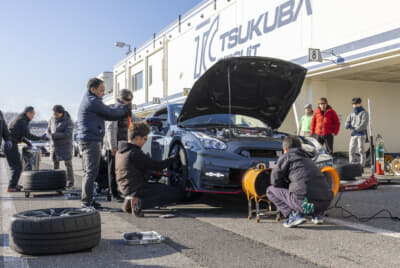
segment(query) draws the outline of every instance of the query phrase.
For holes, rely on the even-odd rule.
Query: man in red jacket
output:
[[[326,149],[329,154],[333,154],[333,135],[337,135],[339,131],[340,127],[340,122],[336,113],[328,103],[327,98],[320,98],[318,102],[318,107],[314,113],[311,123],[310,134],[315,136],[321,145],[325,145]]]

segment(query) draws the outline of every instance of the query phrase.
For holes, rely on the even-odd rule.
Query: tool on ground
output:
[[[144,232],[139,232],[123,233],[122,236],[125,243],[129,245],[136,245],[151,244],[160,243],[164,241],[165,237],[154,231],[148,231]]]

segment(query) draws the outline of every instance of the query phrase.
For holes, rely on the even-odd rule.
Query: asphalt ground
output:
[[[298,228],[288,229],[282,227],[282,222],[276,222],[274,218],[262,218],[260,223],[247,219],[247,201],[244,196],[206,195],[194,203],[172,205],[161,209],[145,210],[145,218],[137,218],[118,211],[121,203],[107,202],[104,196],[97,198],[107,210],[101,211],[102,227],[102,239],[100,245],[90,251],[78,253],[43,256],[22,256],[8,248],[8,233],[10,217],[16,212],[33,209],[57,207],[76,207],[80,206],[79,197],[74,193],[79,193],[82,173],[80,159],[75,157],[74,163],[76,187],[62,196],[52,193],[37,193],[26,199],[23,193],[5,193],[9,172],[5,159],[0,159],[0,171],[1,225],[0,244],[1,252],[0,267],[400,267],[400,257],[398,253],[398,245],[400,237],[400,222],[387,219],[376,219],[361,223],[353,218],[343,218],[340,209],[329,209],[324,225],[313,225],[310,221]],[[389,209],[394,216],[400,216],[400,185],[396,184],[381,185],[375,190],[344,192],[337,203],[358,216],[369,216],[383,208]],[[121,238],[123,232],[155,230],[167,238],[165,242],[161,244],[139,246],[125,245]],[[50,168],[49,159],[44,157],[42,161],[42,169]],[[159,218],[160,215],[173,213],[175,218]]]

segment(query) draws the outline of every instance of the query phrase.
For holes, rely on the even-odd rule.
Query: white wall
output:
[[[135,65],[132,65],[128,67],[129,71],[128,82],[127,88],[131,89],[132,90],[133,89],[132,78],[135,74],[141,71],[143,71],[143,84],[142,82],[143,87],[139,90],[133,91],[133,97],[134,95],[133,103],[138,104],[144,103],[146,102],[145,95],[146,97],[145,86],[145,78],[146,78],[144,73],[145,65],[144,60],[140,60],[140,61],[135,63]]]
[[[162,98],[163,96],[163,86],[162,71],[163,65],[162,67],[163,56],[164,50],[160,50],[148,57],[148,66],[152,66],[152,85],[148,85],[148,101],[152,101],[153,97],[158,97]]]

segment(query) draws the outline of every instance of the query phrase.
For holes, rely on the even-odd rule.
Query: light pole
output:
[[[122,47],[128,46],[128,52],[127,50],[126,55],[129,55],[131,52],[131,45],[129,44],[127,44],[123,42],[116,42],[113,44],[117,47],[124,48]]]

